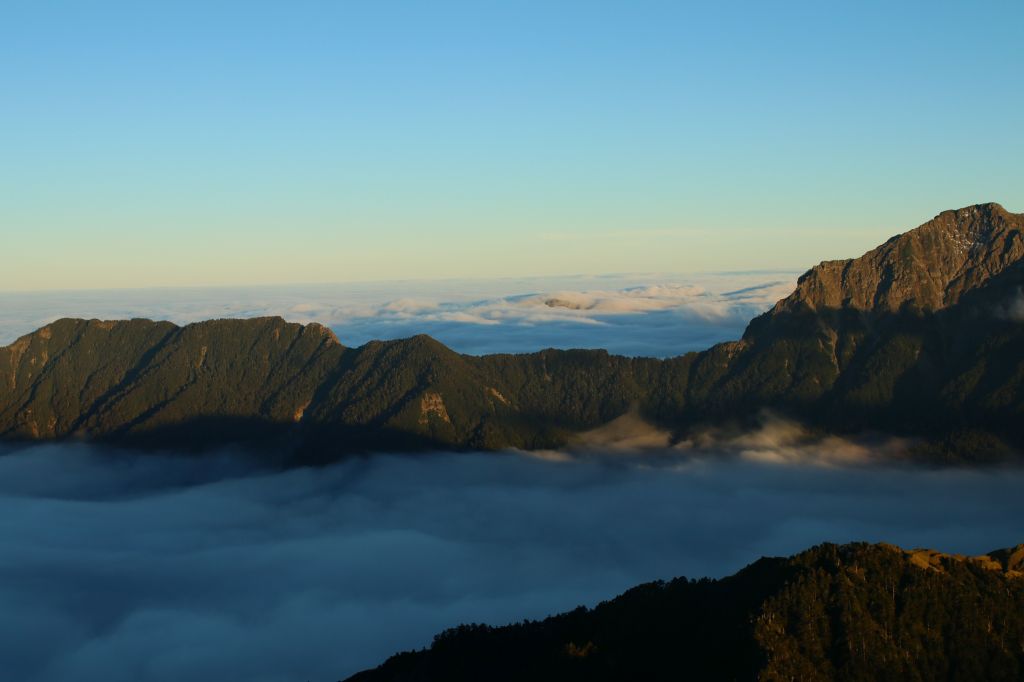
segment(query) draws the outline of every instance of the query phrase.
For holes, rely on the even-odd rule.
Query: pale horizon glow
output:
[[[187,0],[162,7],[110,0],[93,3],[8,3],[0,16],[0,154],[0,226],[6,258],[0,273],[0,291],[259,285],[643,272],[806,269],[823,260],[854,257],[947,209],[991,201],[1024,211],[1024,180],[1017,161],[1024,150],[1024,91],[1015,86],[1024,67],[1024,4],[998,1],[964,4],[866,2],[844,7],[811,2],[702,4],[651,1],[488,4],[449,0],[433,3],[203,3]]]

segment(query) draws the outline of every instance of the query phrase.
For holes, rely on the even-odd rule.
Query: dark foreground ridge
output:
[[[935,462],[1001,460],[1024,445],[1024,214],[1011,214],[995,203],[946,212],[855,260],[823,262],[801,277],[796,291],[749,325],[742,339],[666,360],[613,356],[595,349],[477,357],[461,355],[426,336],[346,348],[324,326],[291,324],[279,318],[210,321],[179,327],[168,322],[61,319],[0,349],[0,440],[88,439],[129,446],[202,450],[237,441],[295,463],[321,462],[354,452],[444,449],[550,448],[566,445],[577,434],[632,412],[681,438],[706,425],[744,425],[768,409],[830,433],[882,432],[920,437],[915,455]]]
[[[722,580],[676,580],[641,585],[591,610],[583,608],[542,620],[499,627],[465,625],[440,633],[427,650],[397,654],[378,668],[352,676],[351,682],[407,682],[491,680],[873,680],[1024,680],[1024,545],[978,557],[950,556],[927,550],[905,551],[890,545],[822,545],[790,558],[765,558]]]

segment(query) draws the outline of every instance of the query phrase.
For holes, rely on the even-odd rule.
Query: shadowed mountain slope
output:
[[[346,453],[386,449],[560,447],[577,435],[631,411],[680,437],[703,425],[750,421],[767,408],[827,432],[854,433],[869,430],[923,437],[919,453],[937,461],[1002,459],[1024,444],[1024,218],[989,203],[948,212],[854,260],[823,262],[801,277],[796,291],[749,325],[742,339],[667,360],[613,356],[603,351],[576,350],[476,357],[460,355],[427,336],[346,348],[324,326],[290,324],[278,318],[210,321],[179,327],[167,322],[59,320],[0,349],[0,437],[7,439],[89,438],[124,444],[202,448],[237,441],[280,448],[283,442],[302,460],[323,461]]]
[[[1024,575],[1021,564],[1024,545],[972,559],[924,550],[904,551],[891,545],[825,544],[790,558],[764,558],[726,579],[692,581],[684,578],[638,586],[607,602],[537,621],[498,627],[466,624],[439,634],[428,649],[396,655],[377,668],[352,676],[351,682],[415,682],[475,680],[939,680],[1019,680],[1024,674]]]

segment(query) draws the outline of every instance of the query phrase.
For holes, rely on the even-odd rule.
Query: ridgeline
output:
[[[766,408],[828,433],[882,432],[919,438],[914,456],[932,462],[991,462],[1014,457],[1024,441],[1024,215],[1009,213],[997,204],[983,204],[945,213],[854,260],[823,262],[802,276],[794,293],[751,322],[741,339],[666,360],[614,356],[600,350],[548,350],[527,354],[462,356],[426,335],[347,348],[324,326],[291,324],[279,318],[207,321],[180,327],[167,322],[61,319],[0,348],[0,440],[17,441],[80,439],[134,447],[203,450],[234,442],[273,454],[285,464],[326,462],[351,453],[445,449],[553,448],[630,411],[681,438],[699,426],[750,423]]]
[[[354,675],[348,682],[512,681],[713,680],[862,680],[866,682],[912,680],[1021,680],[1024,672],[1024,545],[978,557],[951,556],[927,550],[905,551],[890,545],[822,545],[790,558],[763,558],[732,576],[718,580],[680,578],[641,585],[591,609],[582,607],[561,615],[499,627],[466,624],[439,634],[428,649],[394,655],[378,668]]]

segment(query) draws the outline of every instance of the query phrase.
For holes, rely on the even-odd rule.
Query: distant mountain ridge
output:
[[[800,278],[796,291],[749,325],[742,339],[666,360],[614,356],[599,350],[544,351],[517,355],[465,356],[424,335],[348,349],[325,326],[290,324],[279,318],[210,321],[179,327],[168,322],[61,319],[0,349],[0,438],[9,440],[90,439],[128,445],[202,449],[236,441],[289,453],[290,461],[326,461],[351,452],[440,448],[547,448],[564,446],[578,434],[631,412],[681,437],[705,425],[749,422],[767,408],[828,432],[882,431],[922,438],[919,455],[935,461],[985,461],[1006,458],[1024,445],[1024,325],[1016,312],[1024,299],[1024,215],[1010,213],[995,203],[946,212],[854,260],[823,262]]]
[[[693,581],[684,578],[640,585],[590,610],[584,607],[540,621],[525,621],[502,627],[463,625],[438,634],[428,649],[397,654],[377,668],[354,675],[349,682],[458,682],[464,680],[779,680],[1020,680],[1024,675],[1024,544],[972,558],[924,550],[906,551],[892,545],[844,544],[823,544],[789,558],[763,558],[726,579]]]

